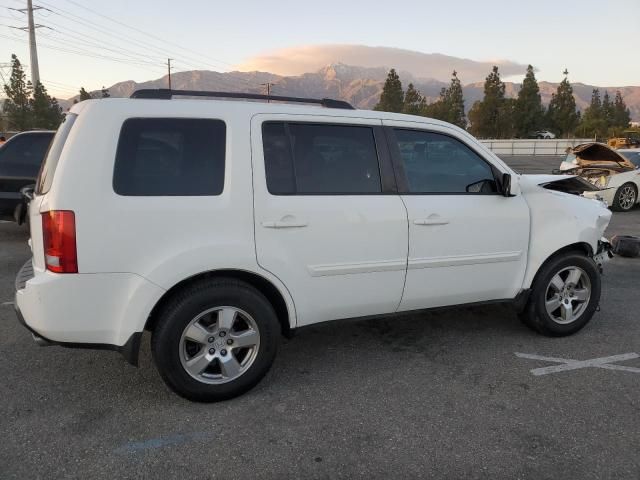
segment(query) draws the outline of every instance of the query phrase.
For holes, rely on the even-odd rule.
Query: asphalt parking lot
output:
[[[12,304],[14,275],[29,256],[26,229],[0,223],[0,461],[0,478],[373,478],[481,478],[566,479],[640,478],[640,357],[640,305],[640,259],[614,258],[605,268],[601,309],[587,327],[573,337],[554,339],[539,336],[521,325],[511,308],[503,305],[459,309],[388,319],[328,323],[304,329],[292,340],[284,340],[272,370],[256,389],[237,399],[219,404],[193,404],[169,393],[153,366],[147,340],[143,341],[140,369],[127,365],[118,353],[36,347],[27,331],[16,322]],[[627,214],[615,214],[607,234],[640,234],[640,207]],[[558,159],[522,158],[506,160],[518,170],[535,173],[548,171],[558,165]],[[614,359],[567,365],[557,361],[589,360],[628,354]],[[627,369],[611,369],[605,365],[623,366]]]

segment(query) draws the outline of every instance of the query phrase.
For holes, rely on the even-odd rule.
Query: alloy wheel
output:
[[[221,384],[235,380],[247,371],[256,359],[260,344],[260,335],[256,322],[249,314],[242,310],[231,306],[221,306],[206,310],[191,320],[182,333],[179,345],[179,353],[182,366],[189,375],[198,381],[209,384]]]
[[[628,210],[632,208],[636,201],[636,193],[634,188],[630,185],[622,186],[619,196],[619,202],[621,209]]]
[[[571,266],[562,269],[556,274],[552,278],[546,289],[545,302],[546,310],[552,320],[559,324],[568,324],[577,320],[584,312],[588,306],[591,295],[591,282],[588,275],[582,268]]]

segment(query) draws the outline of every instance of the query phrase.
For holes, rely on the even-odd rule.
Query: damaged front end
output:
[[[613,248],[611,244],[607,238],[603,237],[598,241],[598,248],[595,254],[594,253],[593,259],[601,273],[603,273],[603,265],[613,257]]]
[[[558,178],[539,183],[540,186],[549,190],[558,191],[599,201],[606,207],[609,207],[601,192],[606,188],[601,188],[597,185],[580,176],[574,176],[564,175],[561,177],[555,177]]]
[[[555,177],[558,179],[553,179],[538,184],[547,189],[581,196],[586,191],[599,191],[602,189],[595,184],[580,176],[575,176],[569,171],[565,172],[562,172],[562,177]]]

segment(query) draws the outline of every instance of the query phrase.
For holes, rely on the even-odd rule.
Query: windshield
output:
[[[36,183],[36,194],[46,194],[51,186],[53,178],[63,147],[75,120],[78,115],[69,113],[64,118],[62,123],[58,129],[50,146],[39,174]]]
[[[632,162],[636,167],[640,167],[640,151],[628,152],[622,150],[618,150],[618,152],[628,160]]]

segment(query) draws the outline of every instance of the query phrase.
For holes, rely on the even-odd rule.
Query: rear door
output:
[[[409,252],[406,284],[400,311],[512,298],[519,292],[525,272],[529,234],[529,209],[522,195],[506,197],[499,193],[497,181],[503,173],[494,165],[468,140],[460,136],[455,130],[439,125],[425,126],[411,122],[384,122],[398,175],[399,189],[408,211],[409,235]]]
[[[405,277],[408,235],[406,209],[396,192],[392,169],[380,122],[368,119],[290,115],[258,115],[252,119],[252,150],[254,192],[256,249],[258,264],[281,279],[294,299],[299,326],[328,320],[394,312],[400,303]]]

